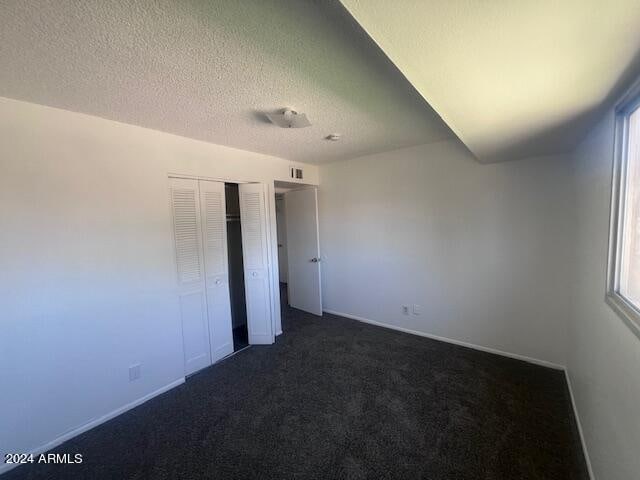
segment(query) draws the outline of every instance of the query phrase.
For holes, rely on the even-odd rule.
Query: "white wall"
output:
[[[566,263],[570,225],[566,222],[571,206],[571,193],[565,188],[569,181],[570,163],[568,157],[558,156],[481,166],[458,142],[450,141],[399,150],[320,166],[320,226],[323,261],[323,300],[325,309],[413,330],[564,365],[569,279]],[[401,315],[401,304],[415,304],[422,306],[422,315]]]
[[[292,162],[188,139],[66,111],[0,98],[0,302],[2,306],[0,345],[0,452],[27,452],[184,377],[180,318],[175,287],[175,268],[167,180],[168,172],[247,181],[289,181],[288,170]],[[129,383],[128,366],[141,362],[142,379]],[[305,183],[317,183],[317,168],[305,164]]]
[[[568,370],[595,477],[602,480],[628,480],[640,476],[640,340],[604,301],[610,208],[614,114],[610,111],[578,148],[574,155],[572,174],[575,181],[575,204],[577,208],[575,217],[574,254],[575,268],[573,286],[573,305],[568,338]]]

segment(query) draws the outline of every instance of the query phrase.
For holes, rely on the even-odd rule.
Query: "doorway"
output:
[[[319,240],[317,196],[317,187],[283,182],[275,182],[275,194],[279,273],[279,278],[282,292],[286,293],[286,300],[289,306],[318,316],[322,316],[321,273],[321,260]]]

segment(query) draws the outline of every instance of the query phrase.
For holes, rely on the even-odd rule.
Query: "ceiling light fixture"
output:
[[[286,108],[276,113],[266,113],[267,118],[274,124],[282,128],[302,128],[311,126],[311,124],[304,113],[300,113],[290,108]]]

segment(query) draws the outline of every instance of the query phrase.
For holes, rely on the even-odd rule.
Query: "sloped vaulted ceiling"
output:
[[[481,162],[494,162],[569,151],[592,125],[598,115],[621,87],[630,81],[637,72],[640,43],[640,1],[636,0],[445,0],[340,0],[347,9],[426,100]]]

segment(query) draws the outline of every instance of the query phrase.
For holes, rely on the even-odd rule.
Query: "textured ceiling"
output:
[[[341,0],[344,5],[365,30],[480,161],[491,162],[569,151],[586,132],[603,109],[638,72],[640,45],[640,0],[524,0],[520,1],[430,0],[396,2],[388,0]]]
[[[198,139],[303,162],[319,163],[449,138],[453,134],[337,1],[285,0],[201,0],[113,0],[5,0],[0,3],[0,96],[8,97],[84,113]],[[262,112],[290,105],[307,114],[314,126],[303,129],[280,129],[267,122]],[[336,132],[344,135],[339,143],[322,140],[326,135]]]

